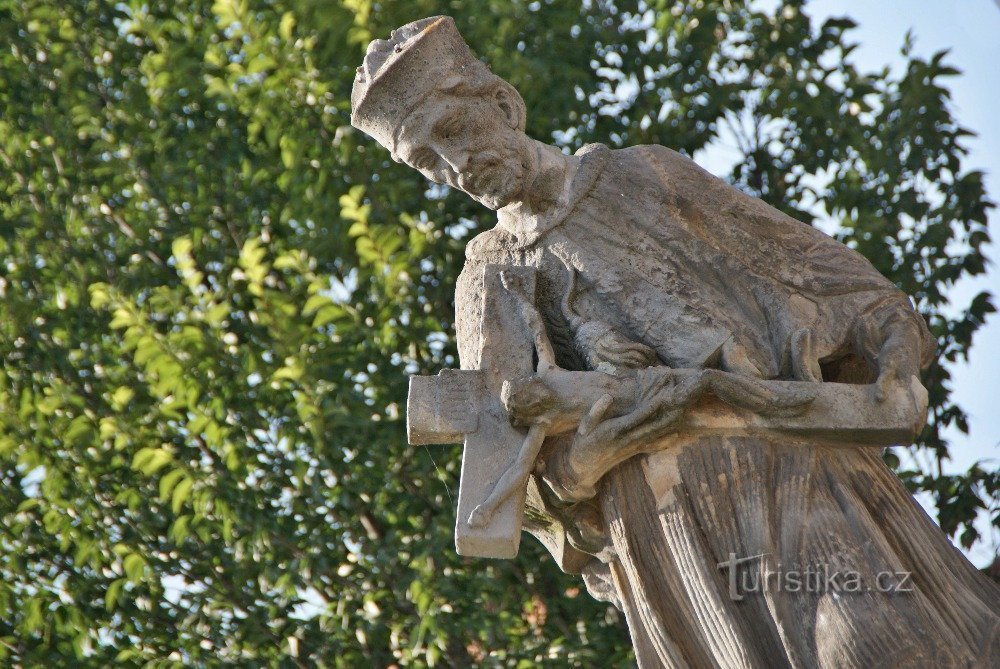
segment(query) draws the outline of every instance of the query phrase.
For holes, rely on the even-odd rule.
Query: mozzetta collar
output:
[[[497,229],[507,233],[515,238],[517,248],[523,248],[533,244],[549,231],[559,226],[568,219],[578,204],[590,191],[605,168],[610,149],[602,144],[588,144],[574,154],[582,158],[578,169],[573,179],[567,201],[543,218],[533,217],[527,219],[504,209],[499,211]]]

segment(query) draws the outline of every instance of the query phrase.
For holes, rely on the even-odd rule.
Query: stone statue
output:
[[[456,324],[462,369],[412,379],[407,423],[411,443],[465,443],[456,533],[459,553],[497,557],[515,555],[522,526],[545,543],[563,570],[582,574],[590,593],[624,611],[641,667],[923,667],[1000,666],[1000,588],[980,574],[947,540],[882,461],[880,447],[909,442],[925,421],[926,394],[917,377],[934,353],[934,341],[907,297],[856,253],[824,234],[742,193],[666,147],[641,146],[618,150],[592,144],[569,156],[524,134],[526,110],[520,94],[473,56],[449,17],[433,17],[408,24],[370,45],[352,91],[352,123],[432,181],[460,189],[499,214],[497,226],[470,242],[456,292]]]

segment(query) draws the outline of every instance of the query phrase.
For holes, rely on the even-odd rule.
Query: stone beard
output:
[[[933,355],[934,342],[908,298],[856,253],[826,235],[736,190],[670,149],[650,145],[617,150],[594,144],[569,157],[524,135],[525,109],[518,93],[476,61],[449,17],[434,17],[409,24],[370,46],[352,92],[352,123],[430,179],[460,189],[499,212],[497,227],[472,240],[456,290],[456,329],[463,371],[452,370],[461,410],[450,418],[425,411],[434,402],[420,397],[407,413],[432,416],[409,435],[414,444],[467,438],[459,508],[463,508],[472,433],[487,460],[520,435],[511,424],[541,415],[548,397],[536,379],[505,376],[503,355],[483,359],[484,342],[519,318],[509,295],[521,295],[524,324],[534,323],[536,357],[554,369],[595,373],[605,383],[677,373],[719,375],[752,388],[868,384],[872,392],[853,402],[877,416],[888,395],[910,386]],[[596,401],[576,432],[547,436],[550,417],[531,425],[520,452],[502,479],[528,497],[525,527],[548,547],[563,571],[582,574],[591,594],[624,610],[640,667],[748,667],[995,666],[1000,664],[1000,588],[984,577],[947,541],[868,442],[844,440],[848,427],[791,433],[779,420],[768,429],[698,433],[669,447],[641,443],[642,423],[620,438],[594,442],[601,426],[640,413],[648,421],[696,410],[689,404],[656,404],[637,391],[632,413],[604,416],[613,399]],[[730,568],[756,571],[757,583],[798,568],[853,575],[860,584],[882,584],[885,574],[910,574],[908,591],[759,588],[732,597]],[[531,405],[525,414],[508,407],[483,431],[469,415],[477,392],[497,406],[503,380],[503,402]],[[531,277],[532,290],[502,292],[496,267]],[[519,375],[531,357],[531,337],[516,353]],[[584,443],[595,458],[579,456]]]

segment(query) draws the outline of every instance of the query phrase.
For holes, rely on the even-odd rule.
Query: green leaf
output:
[[[26,612],[23,623],[23,626],[26,632],[30,633],[41,628],[45,622],[44,603],[40,597],[36,596],[28,599],[26,608]]]
[[[122,329],[131,325],[136,321],[132,314],[126,308],[119,308],[114,311],[113,317],[109,324],[112,329]]]
[[[319,309],[312,323],[312,328],[320,328],[341,318],[344,314],[343,309],[336,305],[330,304]]]
[[[292,12],[286,12],[282,15],[279,27],[279,35],[286,41],[290,41],[292,38],[292,33],[294,29],[296,21]]]
[[[117,411],[124,409],[133,398],[135,393],[131,388],[125,387],[124,386],[118,388],[112,395],[111,400],[113,408]]]
[[[166,502],[171,498],[171,494],[175,486],[184,476],[186,472],[182,469],[173,469],[162,477],[159,484],[159,497],[161,501]]]
[[[272,376],[272,380],[287,380],[296,381],[300,379],[304,371],[301,365],[296,360],[292,364],[279,368]]]
[[[193,243],[190,237],[184,236],[176,238],[172,243],[171,246],[172,255],[176,258],[180,259],[189,257],[193,248]]]
[[[147,447],[137,451],[133,458],[131,467],[135,470],[139,471],[148,476],[152,475],[172,461],[173,457],[171,452],[164,448]]]
[[[87,287],[90,294],[90,300],[91,306],[95,309],[102,309],[110,303],[111,299],[109,292],[109,288],[108,284],[100,282],[96,282]]]
[[[314,313],[323,306],[331,304],[330,298],[324,295],[316,294],[318,295],[313,295],[307,300],[302,309],[302,315],[307,316]]]
[[[64,436],[65,442],[69,444],[82,443],[86,443],[94,432],[90,419],[87,416],[81,415],[72,420]],[[0,445],[0,451],[2,451],[2,445]]]
[[[170,532],[170,536],[173,541],[178,544],[182,544],[187,537],[190,536],[189,527],[191,516],[187,515],[182,515],[175,520],[171,526]]]
[[[175,515],[178,514],[185,503],[188,499],[194,482],[190,477],[184,477],[175,487],[172,494],[172,510]]]
[[[277,62],[271,57],[263,55],[252,60],[249,65],[247,71],[248,74],[254,74],[271,69],[277,66]]]
[[[123,566],[127,580],[136,583],[141,581],[145,573],[146,567],[146,563],[144,559],[141,555],[134,553],[130,553],[123,559]]]
[[[105,595],[105,607],[108,612],[111,612],[117,605],[121,598],[122,590],[127,579],[123,578],[120,578],[113,581],[109,586]]]

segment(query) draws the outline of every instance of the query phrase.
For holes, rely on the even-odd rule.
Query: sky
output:
[[[985,171],[988,198],[1000,203],[1000,23],[1000,0],[878,0],[812,0],[805,9],[817,25],[830,16],[850,16],[859,26],[848,33],[848,40],[859,45],[851,57],[861,71],[877,72],[888,64],[901,74],[906,60],[899,54],[908,31],[912,31],[913,55],[926,59],[942,49],[951,49],[945,63],[962,71],[962,75],[942,81],[952,92],[952,113],[961,125],[978,134],[963,143],[969,151],[962,169]],[[948,432],[952,458],[944,467],[944,473],[962,473],[977,461],[984,461],[983,467],[996,469],[1000,462],[1000,316],[993,314],[976,334],[968,361],[952,366],[954,399],[968,414],[970,431],[967,435],[954,428]],[[1000,250],[995,242],[986,252],[991,261],[986,276],[964,281],[955,286],[949,295],[954,305],[967,305],[973,296],[986,289],[996,294],[995,303],[1000,308]],[[718,142],[693,157],[696,161],[714,174],[727,174],[739,152]],[[981,568],[992,562],[1000,545],[1000,534],[991,531],[985,512],[976,525],[985,538],[968,555]],[[1000,243],[1000,210],[991,210],[989,220],[991,238]],[[935,518],[930,497],[919,499]]]
[[[949,85],[953,93],[953,113],[961,124],[979,135],[967,141],[966,169],[982,169],[986,174],[986,189],[991,201],[1000,202],[1000,30],[1000,0],[882,0],[878,2],[851,0],[817,0],[806,7],[814,17],[847,14],[860,24],[852,34],[860,46],[855,52],[856,61],[861,68],[875,70],[889,63],[898,66],[904,61],[898,53],[906,32],[911,29],[915,40],[915,54],[925,58],[942,49],[951,49],[947,62],[961,70],[963,75],[951,79]],[[964,435],[956,430],[951,431],[953,461],[947,466],[947,471],[964,471],[977,460],[990,460],[989,467],[996,469],[1000,463],[1000,318],[994,313],[976,335],[968,362],[953,368],[954,399],[969,415],[970,434]],[[994,243],[986,251],[992,262],[985,277],[959,283],[950,294],[955,303],[966,303],[983,289],[1000,294],[1000,248],[1000,210],[990,211],[990,233]],[[982,567],[996,555],[998,536],[981,543],[971,555],[974,562]],[[988,532],[988,522],[979,523],[980,531]],[[1000,295],[996,295],[995,303],[1000,308]]]

